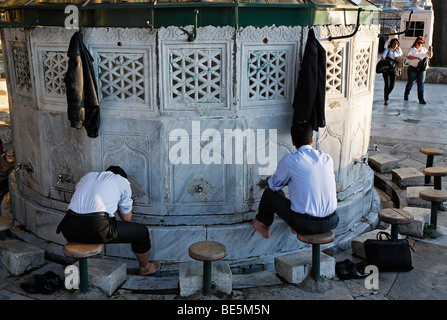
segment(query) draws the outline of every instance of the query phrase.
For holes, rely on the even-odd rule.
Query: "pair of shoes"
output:
[[[52,271],[49,271],[42,275],[35,275],[34,278],[35,283],[22,283],[20,286],[25,292],[33,294],[43,294],[48,295],[53,293],[61,288],[62,288],[62,281],[60,277]]]
[[[364,268],[362,268],[363,263],[361,262],[357,264],[348,259],[344,259],[346,260],[340,262],[336,262],[335,269],[337,275],[341,280],[354,279],[361,279],[366,277],[371,274],[369,273],[364,273]]]
[[[404,100],[407,101],[408,101],[408,96],[404,96]]]
[[[426,101],[424,100],[419,100],[419,103],[422,104],[426,104]]]

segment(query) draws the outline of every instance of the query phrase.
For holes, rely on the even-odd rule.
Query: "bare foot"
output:
[[[270,237],[270,231],[268,226],[266,226],[260,222],[256,219],[254,219],[253,218],[252,223],[253,228],[261,234],[261,236],[267,239]]]
[[[150,275],[154,274],[160,270],[161,266],[160,262],[157,262],[153,263],[149,263],[147,268],[140,267],[138,273],[138,274],[142,276]]]

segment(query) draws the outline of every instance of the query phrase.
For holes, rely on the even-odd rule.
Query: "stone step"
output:
[[[107,295],[111,296],[117,288],[118,288],[125,282],[127,278],[126,267],[126,263],[118,260],[105,258],[87,258],[88,271],[88,275],[89,285],[92,285],[98,288]],[[79,261],[74,264],[79,268]]]
[[[185,262],[180,264],[179,273],[179,279],[180,297],[186,297],[190,296],[203,289],[203,262],[197,261],[193,261],[191,262]],[[211,282],[215,287],[217,291],[227,294],[232,293],[232,273],[228,261],[212,261]]]
[[[45,252],[44,250],[33,245],[19,240],[8,240],[0,242],[0,259],[2,263],[6,268],[12,275],[16,276],[40,267],[45,263]]]
[[[430,208],[431,204],[429,201],[424,200],[419,197],[419,193],[420,191],[429,189],[433,189],[433,186],[415,186],[411,187],[407,187],[406,194],[407,202],[408,206],[426,208]]]
[[[275,257],[275,269],[278,275],[286,281],[290,283],[297,284],[301,283],[311,272],[312,260],[312,253],[310,249],[298,252],[284,255],[283,256]],[[335,259],[321,251],[320,256],[320,275],[329,279],[335,277]]]
[[[392,181],[397,184],[400,188],[405,189],[406,187],[413,186],[423,186],[425,182],[425,175],[419,171],[415,168],[399,168],[391,171],[392,177]]]
[[[424,226],[426,223],[430,224],[430,209],[423,208],[417,207],[405,207],[401,209],[411,214],[414,218],[413,222],[405,225],[399,225],[399,233],[405,235],[413,236],[421,238],[423,237]]]
[[[384,230],[380,229],[376,229],[362,234],[356,237],[351,240],[351,251],[354,256],[364,259],[366,259],[366,256],[364,248],[364,242],[368,239],[376,239],[379,232],[381,232],[385,231],[391,234],[391,228],[389,227],[388,229]]]
[[[374,170],[381,173],[389,173],[394,169],[398,168],[399,164],[399,159],[396,158],[384,153],[378,153],[373,155],[369,156],[368,161],[369,166]]]

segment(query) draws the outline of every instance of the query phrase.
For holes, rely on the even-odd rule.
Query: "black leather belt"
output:
[[[90,217],[99,216],[103,216],[107,218],[109,217],[108,213],[106,212],[97,212],[85,214],[79,214],[69,209],[67,212],[71,215],[77,217]]]
[[[335,210],[333,213],[327,216],[323,217],[316,217],[309,214],[297,213],[303,215],[307,218],[305,219],[316,221],[324,221],[329,219],[335,215],[337,215],[336,214]]]

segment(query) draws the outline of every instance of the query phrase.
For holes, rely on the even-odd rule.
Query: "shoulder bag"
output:
[[[376,239],[367,239],[364,243],[364,247],[366,255],[366,259],[369,265],[375,265],[381,271],[409,271],[413,269],[410,248],[408,241],[405,239],[393,239],[390,234],[386,232],[378,232]],[[386,239],[382,239],[384,235]]]
[[[424,58],[420,61],[419,62],[417,66],[417,70],[421,72],[426,71],[429,67],[429,59],[426,57]]]

